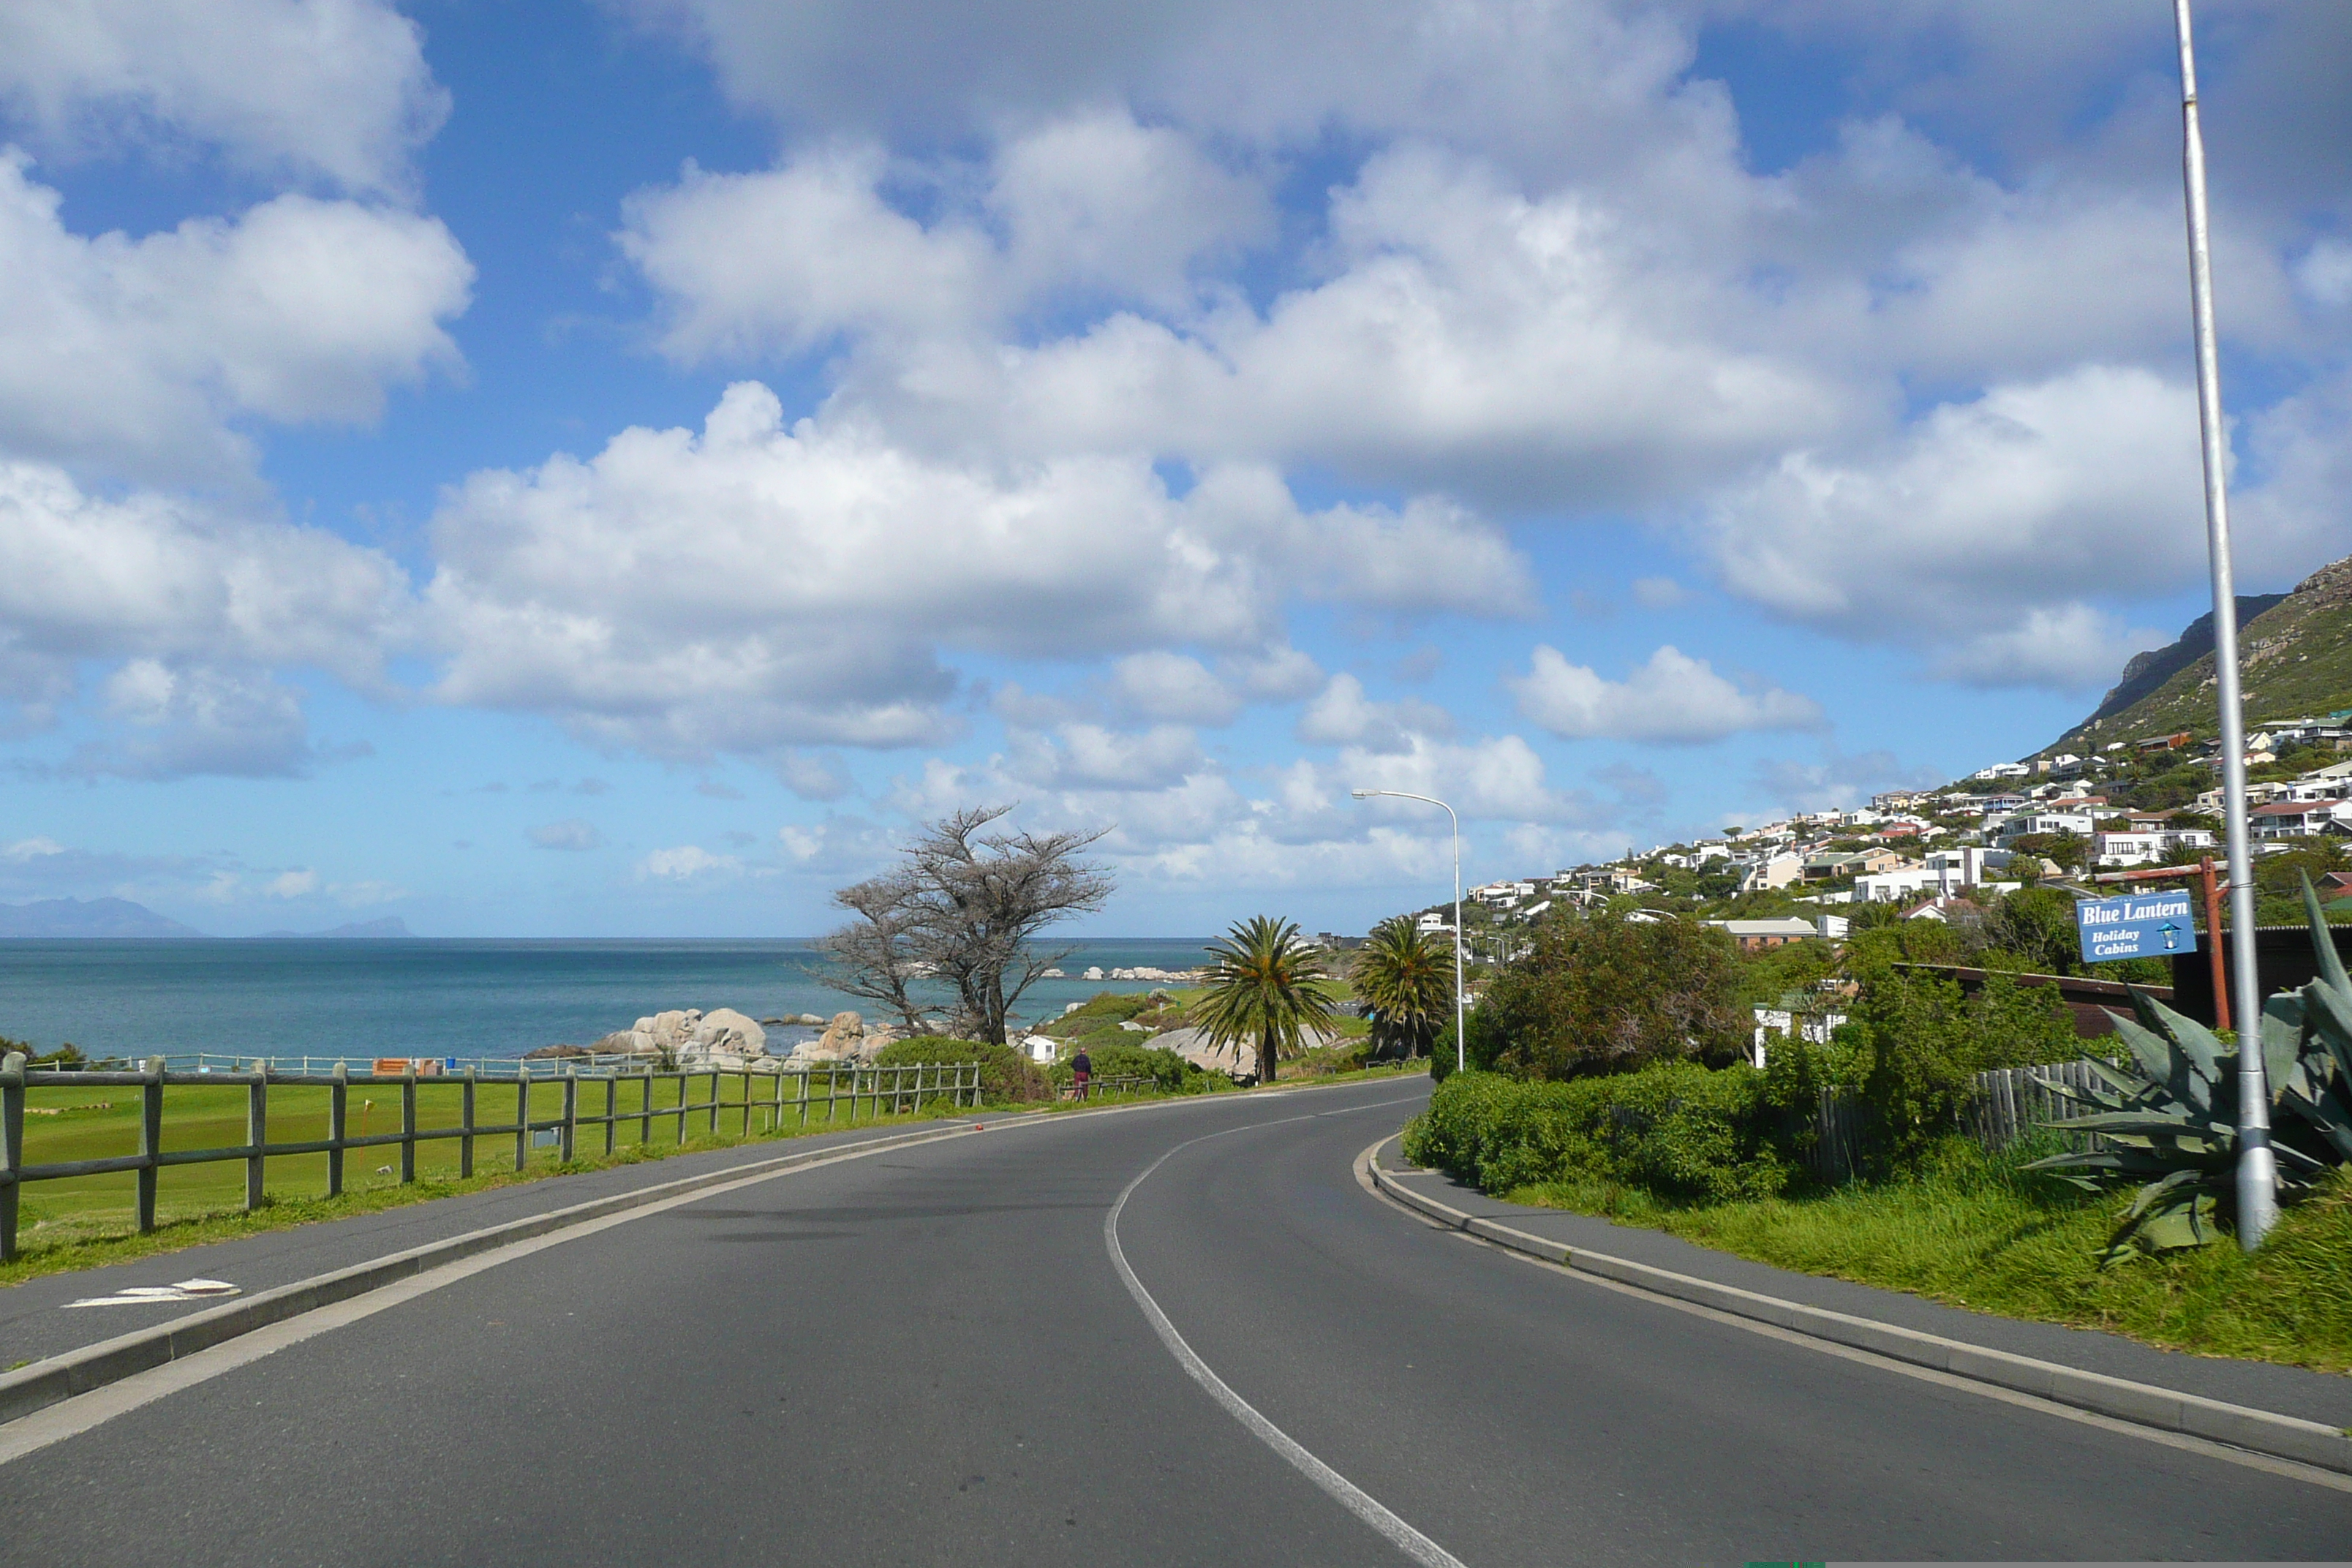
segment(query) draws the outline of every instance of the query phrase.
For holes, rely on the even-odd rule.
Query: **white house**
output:
[[[2166,847],[2163,833],[2126,832],[2102,832],[2093,837],[2093,856],[2101,867],[2126,867],[2147,864],[2162,858]]]
[[[1704,923],[1727,931],[1743,952],[1758,952],[1818,936],[1822,933],[1814,922],[1795,917],[1758,920],[1710,920]]]
[[[1939,893],[1948,894],[1953,889],[1979,886],[1986,881],[1988,873],[2005,868],[2013,858],[2010,852],[1980,846],[1967,846],[1956,848],[1930,850],[1922,858],[1925,866],[1947,874],[1937,884]]]
[[[2010,817],[2000,827],[2000,837],[2005,843],[2027,835],[2044,834],[2068,834],[2085,838],[2091,837],[2095,830],[2095,819],[2086,813],[2035,811],[2018,814]]]
[[[1950,872],[1946,868],[1914,864],[1899,866],[1890,870],[1855,877],[1853,889],[1853,901],[1859,903],[1894,902],[1931,889],[1941,891],[1950,882]]]
[[[1803,880],[1804,857],[1793,854],[1773,855],[1752,865],[1742,879],[1740,892],[1751,892],[1786,887]]]

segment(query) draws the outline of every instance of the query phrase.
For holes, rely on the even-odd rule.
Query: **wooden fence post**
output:
[[[514,1170],[519,1173],[525,1170],[528,1160],[530,1131],[530,1108],[531,1079],[526,1064],[518,1064],[518,1089],[514,1158]]]
[[[578,1095],[578,1079],[571,1063],[566,1062],[564,1068],[562,1086],[562,1124],[560,1158],[564,1164],[572,1163],[575,1153]]]
[[[20,1187],[17,1177],[25,1163],[23,1157],[23,1130],[26,1053],[11,1050],[0,1058],[0,1178],[5,1181],[0,1187],[0,1262],[13,1261],[16,1258]]]
[[[249,1214],[263,1205],[265,1194],[265,1160],[261,1151],[267,1142],[267,1104],[268,1068],[265,1060],[257,1063],[255,1080],[248,1085],[247,1144],[253,1152],[247,1160],[245,1207]]]
[[[328,1196],[339,1196],[343,1190],[345,1153],[344,1145],[347,1136],[347,1103],[348,1072],[347,1064],[339,1060],[333,1068],[329,1106]]]
[[[617,1131],[617,1070],[609,1068],[605,1072],[605,1097],[604,1130],[604,1154],[609,1158],[615,1153]]]
[[[139,1154],[149,1162],[137,1171],[137,1228],[142,1234],[153,1231],[155,1225],[159,1167],[151,1162],[160,1153],[163,1118],[163,1058],[150,1058],[143,1069],[145,1080],[142,1087],[142,1115]]]
[[[772,1135],[781,1131],[781,1120],[783,1099],[783,1075],[781,1070],[773,1075],[772,1092],[772,1103],[768,1123],[768,1132]]]
[[[475,1137],[478,1073],[478,1066],[470,1063],[466,1069],[461,1093],[460,1179],[470,1179],[474,1173]]]
[[[410,1058],[401,1079],[402,1098],[402,1137],[399,1181],[404,1184],[413,1184],[415,1180],[415,1164],[417,1121],[416,1068],[415,1058]]]
[[[807,1127],[809,1115],[810,1089],[813,1068],[804,1066],[799,1076],[797,1097],[799,1127],[803,1130]]]
[[[721,1095],[722,1073],[715,1067],[710,1073],[710,1100],[708,1131],[715,1138],[719,1126]]]
[[[838,1065],[828,1065],[827,1125],[832,1125],[835,1120],[838,1093]]]

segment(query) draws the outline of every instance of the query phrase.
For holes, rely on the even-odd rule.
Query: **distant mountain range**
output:
[[[207,933],[159,914],[133,901],[113,898],[89,900],[59,899],[18,905],[0,904],[0,938],[138,938],[186,939],[205,937]],[[406,939],[413,935],[400,917],[388,917],[311,932],[283,931],[262,933],[268,938]]]
[[[394,916],[366,921],[347,923],[331,929],[312,932],[277,931],[258,933],[264,939],[310,938],[405,939],[414,936],[401,918]]]
[[[89,900],[59,899],[18,905],[0,904],[0,937],[26,937],[200,938],[206,933],[160,915],[137,903],[113,897]]]
[[[2293,718],[2321,717],[2352,709],[2352,556],[2321,568],[2287,594],[2239,596],[2242,692],[2248,728]],[[2108,743],[2184,731],[2210,740],[2219,731],[2210,612],[2193,622],[2171,646],[2136,656],[2096,710],[2043,751],[2091,751]]]

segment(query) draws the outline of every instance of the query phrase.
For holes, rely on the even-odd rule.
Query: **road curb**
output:
[[[972,1134],[976,1127],[959,1121],[908,1133],[798,1151],[773,1158],[710,1171],[527,1216],[430,1243],[271,1289],[41,1361],[0,1376],[0,1425],[61,1402],[255,1331],[392,1284],[433,1268],[601,1217],[706,1188],[843,1156]]]
[[[1560,1243],[1461,1211],[1413,1190],[1381,1169],[1375,1157],[1385,1138],[1357,1157],[1358,1173],[1381,1193],[1443,1225],[1501,1247],[1563,1267],[1832,1342],[2150,1427],[2218,1442],[2352,1475],[2352,1436],[2322,1424],[2089,1372],[1750,1291]]]

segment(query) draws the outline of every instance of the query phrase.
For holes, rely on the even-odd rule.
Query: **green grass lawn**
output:
[[[604,1155],[602,1128],[582,1128],[574,1163],[562,1163],[554,1148],[530,1149],[523,1172],[514,1171],[512,1135],[479,1140],[474,1178],[459,1180],[457,1140],[419,1145],[417,1183],[399,1184],[397,1146],[348,1152],[344,1194],[326,1199],[325,1155],[289,1156],[268,1161],[266,1207],[244,1213],[244,1164],[236,1161],[164,1170],[159,1177],[158,1229],[143,1236],[134,1230],[134,1178],[131,1173],[32,1184],[22,1199],[19,1258],[0,1268],[0,1289],[45,1275],[111,1264],[241,1237],[472,1192],[744,1142],[740,1080],[726,1079],[718,1134],[711,1134],[707,1110],[688,1117],[688,1142],[678,1144],[676,1117],[656,1117],[652,1140],[641,1145],[635,1121],[622,1122],[614,1156]],[[28,1109],[60,1112],[26,1117],[26,1157],[33,1164],[136,1152],[138,1089],[44,1088],[28,1090]],[[243,1142],[245,1091],[241,1086],[166,1088],[164,1148],[234,1147]],[[270,1138],[289,1142],[325,1135],[328,1090],[276,1086],[270,1096]],[[807,1132],[902,1125],[957,1113],[943,1099],[918,1115],[852,1115],[845,1095],[831,1122],[821,1097],[810,1107]],[[354,1086],[349,1092],[350,1133],[362,1131],[363,1101],[373,1099],[368,1131],[398,1129],[398,1086]],[[457,1127],[461,1121],[457,1083],[419,1080],[419,1127]],[[763,1131],[766,1079],[753,1078],[752,1142],[802,1134],[797,1101],[788,1098],[782,1131]],[[478,1086],[477,1123],[513,1118],[516,1088],[510,1083]],[[1425,1062],[1403,1067],[1299,1075],[1320,1084],[1425,1072]],[[561,1115],[561,1083],[540,1079],[532,1088],[532,1119]],[[981,1108],[989,1118],[1075,1111],[1101,1106],[1097,1102]],[[603,1085],[583,1080],[580,1112],[602,1114]],[[619,1107],[625,1113],[640,1105],[638,1085],[623,1081]],[[674,1084],[657,1082],[656,1108],[678,1104]],[[709,1095],[705,1078],[691,1086],[698,1103]],[[1280,1087],[1297,1087],[1286,1068]]]
[[[139,1088],[43,1087],[27,1089],[24,1157],[30,1165],[134,1153],[138,1149]],[[26,1247],[128,1227],[134,1220],[135,1174],[125,1173],[27,1184],[21,1200],[20,1242]],[[171,1151],[241,1146],[245,1141],[247,1089],[240,1085],[175,1085],[165,1088],[163,1147]],[[158,1221],[243,1207],[246,1165],[238,1160],[167,1168],[158,1175]],[[269,1090],[268,1138],[272,1143],[325,1139],[331,1089],[275,1084]],[[353,1084],[347,1092],[347,1135],[397,1133],[402,1124],[397,1084]],[[276,1156],[266,1163],[265,1192],[273,1199],[320,1198],[328,1187],[326,1154]],[[386,1145],[347,1152],[344,1175],[347,1193],[398,1184],[399,1147]],[[457,1079],[421,1079],[416,1091],[420,1131],[462,1126],[462,1087]],[[476,1125],[514,1122],[519,1094],[514,1081],[484,1081],[477,1084]],[[419,1142],[415,1163],[419,1181],[455,1180],[461,1165],[459,1139]],[[477,1175],[514,1169],[514,1138],[510,1133],[477,1138]],[[744,1079],[722,1077],[719,1132],[742,1134]],[[544,1121],[562,1115],[562,1084],[541,1079],[530,1085],[530,1119]],[[768,1131],[774,1079],[751,1079],[752,1132]],[[650,1133],[655,1152],[677,1146],[679,1117],[656,1115]],[[583,1117],[604,1113],[604,1084],[583,1079],[577,1112]],[[845,1125],[851,1113],[845,1091],[835,1120],[828,1123],[822,1097],[809,1108],[810,1129]],[[602,1156],[605,1145],[602,1126],[583,1125],[578,1131],[577,1152]],[[642,1080],[618,1084],[618,1109],[627,1114],[643,1105]],[[680,1104],[679,1082],[665,1079],[654,1083],[656,1110]],[[699,1110],[685,1117],[688,1139],[710,1135],[709,1112]],[[635,1148],[642,1124],[628,1119],[616,1128],[615,1150]],[[528,1149],[526,1165],[553,1166],[558,1149]],[[686,1080],[691,1100],[698,1105],[710,1098],[709,1078]],[[784,1131],[799,1130],[799,1103],[787,1098]],[[797,1079],[786,1079],[787,1097],[796,1093]]]
[[[1958,1307],[2120,1333],[2152,1344],[2205,1354],[2273,1361],[2337,1373],[2352,1371],[2352,1173],[2342,1173],[2322,1192],[2286,1211],[2264,1247],[2250,1257],[2230,1243],[2101,1268],[2095,1258],[2113,1231],[2122,1200],[2086,1194],[2018,1168],[2025,1156],[2002,1159],[1956,1141],[1916,1179],[1852,1186],[1813,1196],[1676,1206],[1633,1189],[1600,1183],[1544,1184],[1504,1194],[1508,1200],[1604,1215],[1621,1224],[1655,1228],[1766,1264],[1905,1291]]]

